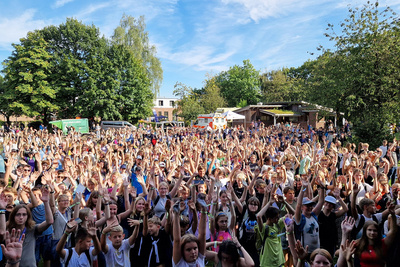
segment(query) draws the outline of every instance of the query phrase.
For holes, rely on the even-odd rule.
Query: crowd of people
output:
[[[111,129],[83,135],[73,130],[66,135],[56,128],[52,130],[11,127],[2,133],[3,152],[0,158],[0,212],[1,266],[37,267],[40,261],[45,266],[135,266],[144,267],[259,266],[268,267],[291,266],[398,266],[400,242],[397,230],[400,220],[398,171],[397,167],[400,144],[395,139],[391,142],[384,141],[377,150],[370,150],[367,143],[351,144],[351,129],[347,126],[337,130],[331,125],[321,129],[303,128],[291,122],[268,127],[256,121],[248,127],[238,126],[215,132],[181,127],[158,130],[142,125],[136,128]]]

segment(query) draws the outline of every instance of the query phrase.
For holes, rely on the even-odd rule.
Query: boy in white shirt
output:
[[[134,230],[132,234],[128,239],[124,239],[125,235],[123,232],[123,228],[119,225],[114,226],[108,226],[102,231],[101,242],[101,247],[106,259],[107,266],[122,266],[129,267],[131,266],[129,253],[131,248],[134,246],[139,230],[139,225],[136,225]],[[108,237],[111,242],[111,246],[107,245],[106,236],[109,232],[110,234]]]

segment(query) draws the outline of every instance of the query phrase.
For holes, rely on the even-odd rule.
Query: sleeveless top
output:
[[[221,242],[225,240],[233,240],[228,228],[228,230],[226,231],[222,231],[216,232],[212,235],[211,236],[211,241],[217,241]],[[218,252],[219,250],[219,246],[216,247],[216,249],[213,245],[212,249],[214,252]]]

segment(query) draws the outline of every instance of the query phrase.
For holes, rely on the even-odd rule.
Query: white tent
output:
[[[221,114],[221,115],[227,119],[228,121],[235,120],[244,120],[245,118],[245,116],[243,115],[241,115],[231,111],[228,111]]]

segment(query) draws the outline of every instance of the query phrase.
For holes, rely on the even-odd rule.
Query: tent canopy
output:
[[[245,116],[243,115],[238,114],[232,111],[228,111],[223,113],[222,112],[222,116],[226,118],[228,120],[241,120],[245,119]]]

